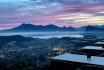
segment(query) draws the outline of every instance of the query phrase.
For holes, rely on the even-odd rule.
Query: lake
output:
[[[91,36],[93,36],[104,37],[104,33],[102,32],[81,32],[83,31],[72,32],[64,31],[66,32],[60,31],[56,31],[52,32],[13,32],[9,33],[11,32],[7,33],[0,33],[0,36],[4,36],[17,35],[21,35],[26,37],[30,37],[44,39],[55,38],[68,37],[82,37],[86,35]]]

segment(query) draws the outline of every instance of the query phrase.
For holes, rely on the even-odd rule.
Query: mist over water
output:
[[[57,31],[53,32],[18,32],[4,33],[0,33],[0,36],[6,36],[17,35],[21,35],[26,37],[30,37],[43,39],[56,38],[69,37],[80,37],[87,36],[91,36],[104,37],[104,33],[102,32],[80,32],[82,31],[76,32],[71,32],[65,31],[67,32],[60,31]]]

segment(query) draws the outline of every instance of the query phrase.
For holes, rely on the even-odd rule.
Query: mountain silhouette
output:
[[[44,26],[40,25],[26,24],[22,23],[24,24],[22,24],[19,26],[15,27],[11,29],[2,30],[3,32],[7,31],[5,32],[16,32],[20,31],[18,32],[25,31],[23,32],[28,31],[26,32],[31,31],[76,31],[76,28],[69,26],[71,27],[59,27],[55,25],[51,24]]]
[[[104,31],[104,25],[99,25],[101,26],[95,25],[93,25],[83,26],[79,28],[71,27],[72,26],[66,27],[67,26],[61,27],[59,27],[55,25],[51,24],[43,26],[41,25],[39,25],[27,24],[24,23],[19,26],[15,27],[11,29],[1,30],[0,32],[27,32],[40,31]]]
[[[80,30],[87,31],[104,31],[104,25],[99,26],[97,25],[91,26],[93,25],[87,25],[89,26],[84,26],[80,28]]]

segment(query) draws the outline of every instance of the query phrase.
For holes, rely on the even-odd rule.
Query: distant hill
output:
[[[69,26],[71,27],[59,27],[55,25],[52,24],[44,26],[40,25],[26,24],[20,24],[22,25],[12,28],[13,29],[2,30],[2,32],[16,32],[20,31],[18,32],[24,31],[22,32],[29,31],[76,31],[76,28]]]
[[[30,37],[26,37],[19,35],[14,35],[12,36],[0,36],[0,47],[7,44],[7,43],[12,42],[18,42],[18,44],[26,41],[30,41],[34,40],[34,39]]]
[[[79,28],[80,31],[104,31],[104,25],[100,26],[96,25],[92,26],[93,25],[87,25],[89,26],[84,26]]]

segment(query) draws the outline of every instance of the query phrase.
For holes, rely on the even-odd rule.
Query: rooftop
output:
[[[91,56],[91,59],[89,60],[86,55],[81,55],[75,54],[65,53],[65,54],[57,56],[52,58],[54,60],[58,60],[68,62],[75,62],[80,63],[91,64],[95,65],[104,66],[104,57]]]
[[[84,50],[82,49],[90,50],[100,50],[104,51],[104,48],[103,48],[99,46],[86,46],[81,49]]]

